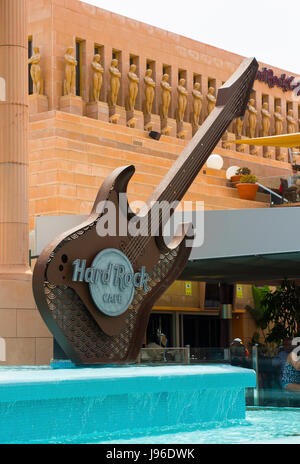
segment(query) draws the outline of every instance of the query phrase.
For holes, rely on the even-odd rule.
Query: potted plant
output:
[[[245,167],[241,168],[239,168],[236,173],[236,175],[231,177],[231,182],[235,184],[239,183],[242,177],[242,176],[249,175],[251,174],[251,170],[249,168]]]
[[[240,199],[252,200],[253,201],[255,200],[258,189],[258,185],[256,184],[258,180],[256,176],[252,174],[248,174],[250,175],[245,175],[240,179],[240,183],[237,184],[237,187],[239,194]]]

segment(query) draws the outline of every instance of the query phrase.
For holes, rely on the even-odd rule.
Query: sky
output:
[[[247,57],[254,56],[260,61],[275,67],[284,69],[295,75],[300,75],[300,55],[298,47],[299,40],[300,0],[177,0],[85,0],[85,2],[99,7],[152,25]]]

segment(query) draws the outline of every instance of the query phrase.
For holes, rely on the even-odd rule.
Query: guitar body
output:
[[[244,115],[258,67],[256,59],[246,59],[225,85],[219,90],[216,106],[163,180],[136,216],[129,208],[126,192],[128,184],[135,171],[133,165],[117,169],[106,179],[100,189],[89,218],[78,227],[59,236],[43,250],[35,266],[33,276],[33,291],[38,309],[47,326],[61,347],[73,362],[79,365],[131,363],[135,361],[143,343],[151,311],[155,302],[181,274],[189,258],[191,251],[186,242],[191,240],[193,226],[186,224],[181,225],[170,244],[166,246],[161,232],[174,212],[171,206],[169,215],[165,215],[163,206],[161,213],[155,216],[156,206],[171,205],[175,202],[180,202],[233,119]],[[107,219],[108,230],[104,227]]]
[[[86,267],[90,268],[96,254],[107,249],[118,250],[123,253],[133,239],[131,236],[100,237],[97,232],[97,223],[105,211],[96,211],[98,205],[111,201],[119,211],[119,193],[126,193],[127,184],[134,171],[134,166],[129,166],[115,170],[101,187],[89,219],[76,229],[71,230],[58,237],[41,254],[34,269],[33,286],[36,303],[45,322],[66,354],[77,364],[106,364],[135,362],[143,342],[153,304],[160,297],[182,272],[188,260],[191,250],[185,246],[185,235],[178,236],[167,246],[159,247],[160,239],[151,237],[146,249],[142,249],[132,266],[136,273],[144,265],[149,276],[147,293],[141,288],[136,288],[132,303],[124,314],[115,318],[102,313],[95,305],[91,297],[88,286],[85,282],[72,282],[73,262],[81,256],[87,260]],[[123,207],[122,214],[127,214]],[[133,217],[131,213],[127,220]]]

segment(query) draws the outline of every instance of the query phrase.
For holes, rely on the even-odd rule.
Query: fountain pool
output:
[[[163,433],[167,431],[186,431],[191,426],[193,430],[213,427],[218,424],[224,427],[245,420],[245,388],[256,386],[256,376],[254,371],[237,368],[227,365],[205,365],[200,366],[138,366],[85,368],[53,370],[49,367],[0,367],[0,443],[42,443],[87,442],[97,437],[98,442],[112,441],[128,436],[132,439],[147,435]]]

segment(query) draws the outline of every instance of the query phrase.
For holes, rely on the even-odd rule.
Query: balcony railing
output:
[[[260,177],[258,185],[259,185],[259,191],[263,193],[268,193],[270,196],[270,205],[272,206],[293,204],[300,203],[300,173],[289,176]]]
[[[139,355],[138,359],[138,363],[145,364],[190,364],[190,347],[180,348],[161,348],[142,348]]]

